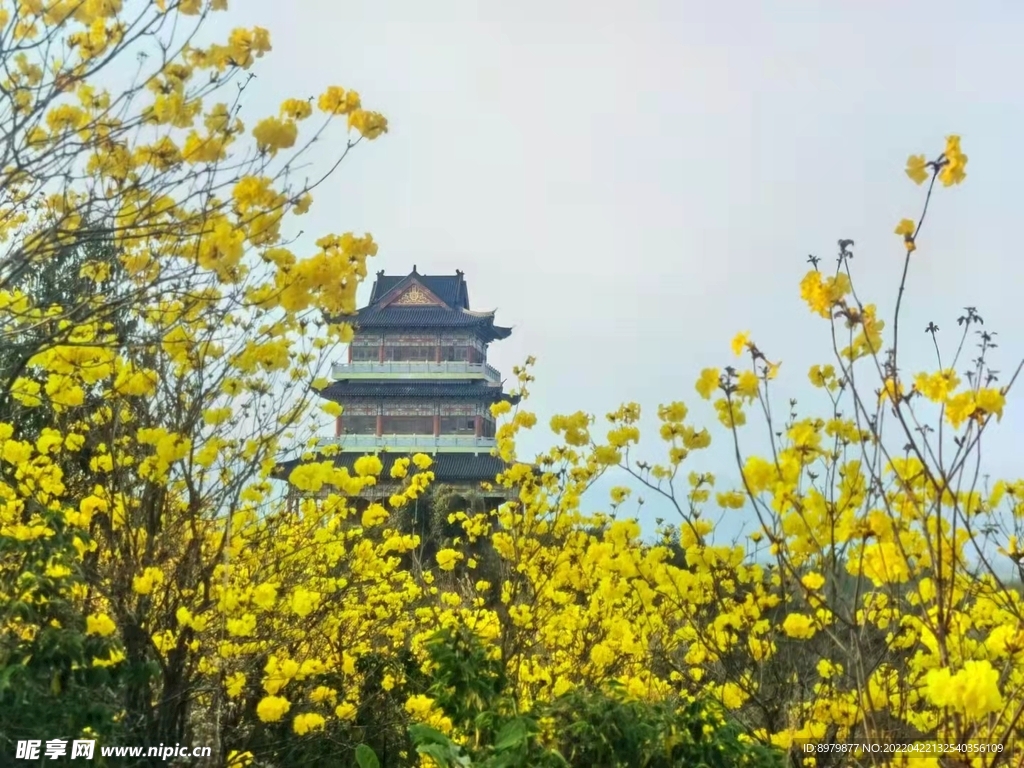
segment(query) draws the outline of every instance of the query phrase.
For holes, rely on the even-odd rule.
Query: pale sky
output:
[[[389,116],[390,134],[358,149],[320,192],[302,224],[311,239],[330,231],[372,232],[382,248],[371,269],[404,274],[416,263],[421,273],[466,272],[473,309],[498,309],[498,323],[516,327],[511,339],[493,345],[490,360],[505,373],[531,353],[538,361],[532,406],[545,424],[552,413],[584,409],[602,415],[626,400],[638,400],[652,415],[658,403],[682,398],[721,443],[692,465],[735,480],[723,432],[692,389],[701,367],[731,364],[729,340],[748,329],[770,357],[783,360],[778,407],[791,395],[815,405],[806,375],[809,364],[829,361],[826,324],[810,315],[797,293],[808,253],[832,260],[838,238],[853,238],[859,290],[891,318],[903,248],[893,229],[900,218],[917,216],[924,194],[902,172],[909,153],[940,154],[946,133],[960,133],[969,161],[963,186],[938,190],[913,262],[902,345],[919,349],[917,370],[930,363],[924,325],[934,319],[949,345],[962,307],[975,304],[991,329],[1002,333],[999,370],[1009,372],[1023,353],[1022,266],[1013,232],[1019,215],[1014,178],[1021,161],[1024,4],[1007,2],[688,2],[469,2],[246,0],[216,22],[223,27],[261,25],[271,29],[274,52],[260,63],[245,109],[274,114],[281,99],[316,95],[332,82],[361,92],[364,104]],[[1024,400],[1019,393],[987,449],[993,474],[1019,473]],[[545,427],[526,448],[546,446]],[[649,456],[661,448],[651,429]]]

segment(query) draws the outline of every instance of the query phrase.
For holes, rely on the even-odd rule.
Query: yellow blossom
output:
[[[296,123],[291,120],[286,120],[270,117],[259,122],[254,128],[252,132],[258,147],[261,151],[265,151],[273,155],[282,149],[286,149],[294,146],[298,133]]]
[[[151,593],[154,588],[162,584],[164,580],[164,573],[158,568],[152,567],[148,567],[139,575],[134,577],[133,584],[133,588],[135,592],[141,595],[147,595]]]
[[[928,178],[927,161],[925,155],[912,155],[908,158],[905,173],[914,183],[919,185],[925,182]]]
[[[452,549],[442,549],[436,553],[436,558],[438,565],[442,570],[449,571],[453,570],[458,561],[463,559],[463,554]]]
[[[926,694],[935,706],[958,709],[974,720],[979,720],[989,714],[1003,709],[1003,697],[999,689],[999,672],[987,661],[970,660],[964,663],[963,669],[953,674],[948,666],[928,671]]]
[[[316,730],[320,730],[324,728],[326,722],[323,716],[316,713],[303,713],[295,716],[293,720],[293,729],[295,733],[301,736]]]
[[[741,332],[734,337],[731,343],[731,350],[735,356],[740,356],[750,345],[750,336],[749,332]]]
[[[254,589],[252,597],[253,603],[258,607],[265,610],[271,609],[275,604],[277,597],[277,586],[269,583],[262,583]]]
[[[289,711],[291,704],[284,698],[276,696],[266,696],[257,704],[256,713],[259,719],[264,722],[278,722]]]
[[[944,186],[952,186],[961,183],[966,176],[965,169],[968,158],[961,150],[960,135],[949,135],[946,140],[946,145],[943,155],[943,161],[939,177]]]
[[[718,369],[710,368],[706,368],[701,373],[696,386],[697,391],[703,399],[707,400],[711,398],[713,392],[719,385],[719,373]]]
[[[355,460],[354,469],[357,475],[361,477],[372,476],[378,476],[381,472],[383,468],[381,460],[376,456],[363,456]]]
[[[239,697],[244,689],[246,678],[245,674],[241,672],[234,672],[225,679],[225,689],[227,693],[231,698],[235,698]]]
[[[105,614],[97,614],[95,615],[90,615],[86,617],[86,634],[94,634],[102,637],[106,637],[112,634],[116,631],[116,624]]]
[[[784,632],[791,637],[803,639],[809,639],[817,632],[812,619],[805,615],[801,614],[792,613],[786,616],[782,626]]]

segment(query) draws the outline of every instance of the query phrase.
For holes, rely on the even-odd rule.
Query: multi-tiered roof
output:
[[[486,362],[489,343],[509,336],[512,329],[495,325],[493,312],[471,311],[466,281],[461,270],[454,275],[420,275],[415,268],[408,275],[391,276],[378,272],[368,305],[344,320],[353,324],[355,331],[346,362],[332,367],[334,382],[319,392],[320,396],[343,405],[344,410],[337,422],[334,443],[340,449],[334,460],[338,465],[351,467],[359,456],[378,453],[384,465],[381,481],[387,480],[393,460],[416,452],[432,454],[435,483],[478,488],[481,482],[492,482],[504,464],[493,455],[495,428],[489,405],[511,397],[504,392],[500,373]],[[281,466],[284,477],[299,463],[297,459]]]
[[[469,305],[468,288],[462,270],[457,270],[455,276],[419,275],[414,264],[412,272],[405,276],[386,276],[383,271],[378,272],[369,304],[356,313],[355,322],[362,333],[384,329],[428,328],[441,330],[464,329],[472,332],[486,343],[507,338],[513,329],[494,325],[495,311],[472,311]]]

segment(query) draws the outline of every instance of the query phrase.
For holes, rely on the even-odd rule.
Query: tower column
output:
[[[440,434],[440,415],[435,413],[433,417],[433,432],[435,437],[438,437]]]
[[[340,437],[343,433],[342,422],[342,415],[340,415],[336,418],[335,435],[336,437]]]
[[[382,365],[384,362],[384,344],[382,338],[379,348],[379,361]]]
[[[482,435],[483,419],[481,415],[475,415],[475,437],[480,438]]]
[[[378,413],[376,419],[376,436],[378,437],[382,436],[383,426],[383,417],[381,413]]]

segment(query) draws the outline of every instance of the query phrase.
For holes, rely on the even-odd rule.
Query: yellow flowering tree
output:
[[[138,743],[180,743],[204,722],[218,747],[238,652],[231,640],[245,644],[250,659],[266,651],[258,642],[310,614],[318,605],[295,541],[256,568],[236,553],[279,536],[297,536],[308,549],[318,523],[305,519],[280,523],[265,514],[273,493],[268,479],[284,440],[303,439],[305,413],[326,349],[348,338],[349,328],[327,320],[349,313],[375,244],[370,236],[328,234],[299,251],[291,218],[307,212],[315,189],[361,139],[375,139],[388,129],[383,116],[363,108],[358,93],[325,83],[320,97],[286,99],[277,113],[245,123],[241,116],[258,61],[272,50],[268,31],[236,28],[225,41],[206,43],[209,14],[227,9],[224,0],[28,0],[0,5],[4,69],[0,111],[5,137],[0,173],[0,337],[21,355],[4,369],[0,389],[0,682],[3,741],[61,725],[65,734],[115,722]],[[60,299],[37,291],[30,275],[54,267],[74,269],[83,285]],[[22,709],[41,689],[68,703],[57,722]],[[315,143],[321,174],[304,178],[294,170]],[[269,614],[275,589],[293,612]],[[329,547],[318,553],[326,564],[338,555]],[[265,575],[262,591],[245,580]],[[299,721],[307,731],[316,727],[311,715]]]

